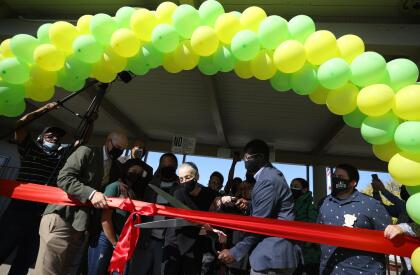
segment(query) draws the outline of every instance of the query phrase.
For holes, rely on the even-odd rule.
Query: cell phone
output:
[[[373,174],[371,175],[373,180],[379,180],[379,178],[377,174]]]

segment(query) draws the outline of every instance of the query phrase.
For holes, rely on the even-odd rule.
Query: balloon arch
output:
[[[47,101],[53,97],[55,85],[71,92],[82,90],[88,77],[106,83],[112,82],[120,71],[127,70],[137,75],[144,75],[150,70],[161,66],[170,73],[197,68],[205,75],[233,71],[242,79],[254,77],[261,80],[269,80],[275,91],[284,92],[291,90],[300,95],[307,95],[315,104],[325,104],[332,113],[342,115],[346,125],[360,129],[363,139],[371,144],[375,155],[380,159],[389,163],[389,172],[395,180],[406,185],[411,196],[407,203],[407,210],[414,221],[420,224],[420,212],[415,208],[420,206],[420,86],[416,82],[420,73],[415,63],[407,59],[396,59],[388,62],[378,53],[365,50],[364,41],[356,35],[349,34],[336,39],[334,34],[326,30],[316,30],[312,19],[304,15],[295,16],[289,22],[277,15],[268,16],[264,10],[254,6],[248,8],[241,13],[236,11],[225,13],[223,6],[215,0],[204,1],[198,10],[189,5],[177,5],[171,2],[161,3],[154,12],[143,8],[121,7],[113,17],[106,14],[86,15],[79,18],[76,26],[64,21],[44,24],[38,28],[37,37],[24,34],[18,34],[0,43],[0,115],[14,117],[22,114],[25,108],[24,97],[37,101]],[[416,268],[420,273],[420,247],[413,255]]]

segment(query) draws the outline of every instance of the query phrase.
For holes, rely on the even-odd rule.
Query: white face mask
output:
[[[49,142],[44,140],[43,143],[43,148],[48,151],[54,151],[58,149],[59,145],[59,144]]]

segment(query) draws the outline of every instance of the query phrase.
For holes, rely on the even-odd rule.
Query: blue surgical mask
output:
[[[59,144],[49,142],[44,140],[43,143],[43,148],[46,150],[52,152],[50,151],[54,151],[58,149],[59,145]]]

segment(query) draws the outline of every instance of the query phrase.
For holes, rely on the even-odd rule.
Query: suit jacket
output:
[[[293,205],[293,199],[292,194],[282,173],[270,164],[267,164],[256,178],[256,182],[251,195],[251,216],[269,218],[283,220],[294,220]],[[281,238],[247,234],[244,238],[233,247],[230,251],[233,257],[238,261],[250,252],[250,263],[253,270],[260,271],[272,269],[294,268],[298,265],[299,256],[297,248],[291,241]]]
[[[58,178],[57,186],[73,197],[84,203],[88,201],[89,197],[94,190],[100,190],[104,171],[103,163],[104,159],[102,147],[97,148],[93,148],[85,146],[81,146],[72,153],[59,173]],[[54,205],[49,204],[43,214],[55,213],[59,214],[63,219],[71,223],[74,229],[78,231],[82,231],[86,230],[93,208],[89,207]]]

